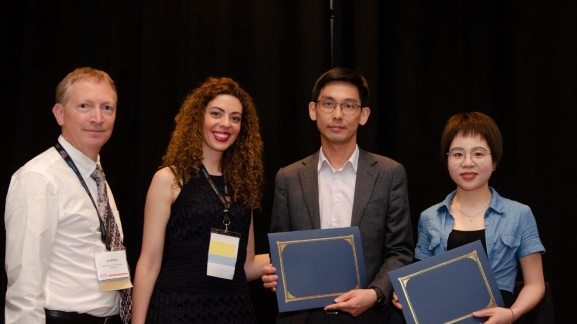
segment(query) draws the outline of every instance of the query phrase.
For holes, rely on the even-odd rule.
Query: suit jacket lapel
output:
[[[313,229],[320,229],[320,215],[318,187],[318,171],[317,173],[319,153],[317,153],[307,158],[302,161],[303,165],[298,171],[298,175],[305,204]]]
[[[359,157],[354,196],[353,209],[352,213],[351,226],[359,226],[363,213],[367,206],[377,178],[378,176],[378,168],[374,168],[373,165],[377,162],[370,154],[363,150],[359,149]]]

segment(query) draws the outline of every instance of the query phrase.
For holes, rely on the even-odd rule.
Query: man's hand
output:
[[[330,305],[325,307],[324,310],[328,312],[340,311],[349,313],[354,317],[359,316],[374,305],[377,299],[376,292],[372,289],[356,289],[348,292],[340,296],[335,299],[335,304]]]
[[[263,273],[262,279],[264,288],[270,288],[274,293],[276,290],[278,276],[274,274],[276,273],[276,269],[271,265],[273,264],[268,264],[270,265],[264,266],[262,271]]]

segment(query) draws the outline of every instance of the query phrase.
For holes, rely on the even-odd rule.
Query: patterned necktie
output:
[[[98,201],[97,201],[100,214],[104,218],[103,221],[109,225],[107,229],[111,235],[111,250],[116,251],[125,250],[120,233],[113,214],[108,202],[107,190],[105,177],[101,167],[97,163],[96,170],[90,175],[96,182],[98,190]],[[129,323],[131,316],[131,288],[120,290],[121,299],[120,300],[120,316],[124,324],[125,323]]]

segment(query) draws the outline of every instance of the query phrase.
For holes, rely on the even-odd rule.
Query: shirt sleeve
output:
[[[45,318],[44,307],[46,297],[43,287],[50,261],[55,234],[59,216],[59,201],[57,191],[53,183],[45,176],[35,172],[25,172],[14,177],[11,182],[6,201],[5,217],[6,239],[6,254],[5,267],[7,275],[7,288],[5,308],[5,315],[6,323],[43,323]]]
[[[519,259],[523,257],[533,253],[540,252],[544,253],[545,249],[540,239],[535,218],[530,208],[527,207],[527,210],[522,213],[519,222],[521,238],[521,244],[519,248],[516,253],[516,257]]]
[[[428,230],[427,222],[423,219],[426,217],[425,214],[421,214],[418,223],[418,240],[416,245],[415,254],[415,258],[419,260],[423,260],[429,257],[434,256],[430,248],[431,244],[431,235]]]
[[[406,173],[402,165],[398,164],[393,171],[390,188],[388,194],[389,200],[388,204],[389,208],[386,211],[384,217],[386,217],[385,226],[384,262],[379,271],[369,286],[374,285],[378,287],[383,291],[387,298],[387,305],[392,299],[393,287],[388,274],[389,271],[400,268],[411,263],[413,259],[414,251],[414,245],[409,207],[407,178]]]

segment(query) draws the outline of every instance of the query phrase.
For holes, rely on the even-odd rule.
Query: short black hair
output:
[[[367,107],[369,103],[369,88],[367,83],[365,79],[362,75],[355,71],[351,69],[339,67],[336,67],[322,74],[315,84],[312,91],[312,101],[316,102],[320,93],[322,89],[327,83],[335,81],[347,82],[357,87],[358,89],[362,107]]]
[[[500,163],[503,152],[503,145],[501,133],[495,121],[490,117],[480,112],[463,112],[452,116],[447,122],[442,135],[441,144],[441,155],[446,159],[452,142],[454,138],[460,135],[464,137],[475,136],[479,136],[487,142],[491,153],[493,163],[495,167]]]

